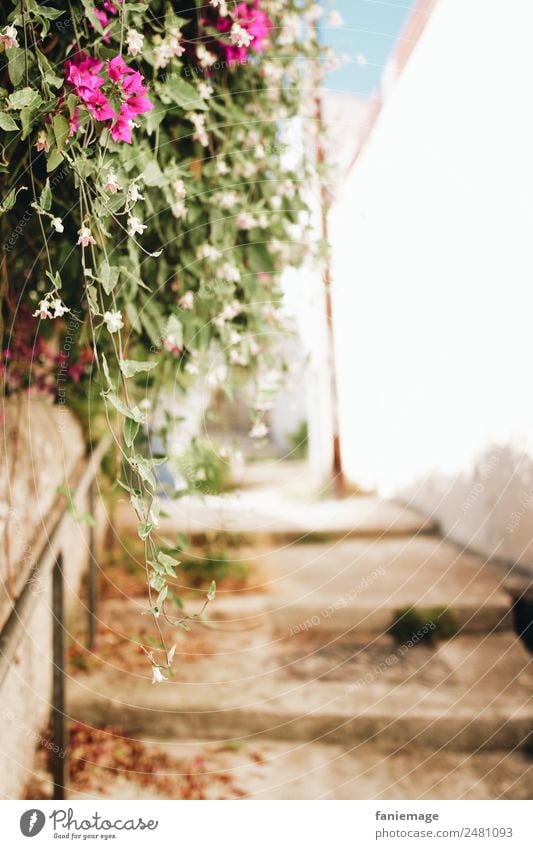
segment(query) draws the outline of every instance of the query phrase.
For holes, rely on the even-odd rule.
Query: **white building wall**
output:
[[[400,79],[392,88],[369,141],[351,173],[331,217],[343,456],[347,475],[357,483],[409,499],[427,512],[435,514],[456,538],[486,552],[533,563],[533,159],[533,123],[531,115],[533,4],[524,0],[440,0]]]

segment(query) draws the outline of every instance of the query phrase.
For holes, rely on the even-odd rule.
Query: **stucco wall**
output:
[[[366,146],[348,179],[331,217],[343,456],[348,476],[358,483],[408,500],[440,519],[445,531],[480,550],[533,565],[533,390],[531,376],[531,317],[533,313],[533,127],[529,108],[533,62],[530,39],[533,23],[533,8],[522,0],[509,0],[503,13],[499,0],[440,0],[401,77],[387,92],[383,110]]]
[[[2,617],[0,671],[0,798],[19,798],[28,779],[39,737],[45,737],[51,703],[52,653],[51,563],[35,566],[44,551],[53,528],[63,511],[54,510],[58,486],[72,479],[72,472],[83,457],[85,450],[81,430],[73,416],[65,410],[25,397],[8,403],[4,413],[0,477],[2,481],[2,548],[0,554],[2,585]],[[67,516],[63,522],[60,538],[60,549],[63,554],[66,604],[69,625],[86,614],[79,596],[80,579],[88,564],[88,526]],[[75,504],[80,512],[88,509],[87,498]],[[31,579],[23,602],[21,592],[31,572]]]

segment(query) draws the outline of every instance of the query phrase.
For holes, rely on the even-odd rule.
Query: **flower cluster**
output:
[[[100,73],[104,68],[104,62],[88,56],[80,51],[75,57],[65,62],[66,80],[87,110],[96,121],[109,123],[111,137],[116,142],[121,141],[131,144],[135,118],[153,108],[153,103],[149,100],[143,77],[139,72],[127,66],[123,58],[118,55],[105,64],[106,77]],[[70,124],[71,134],[79,129],[79,113],[75,112]],[[118,112],[110,103],[115,100],[119,103]]]
[[[217,2],[210,4],[218,10],[218,18],[214,24],[217,31],[227,36],[229,43],[226,39],[215,42],[216,48],[229,65],[242,64],[246,63],[249,51],[263,52],[266,48],[268,39],[273,26],[272,22],[267,15],[261,8],[260,0],[254,0],[250,3],[245,1],[237,4],[230,15],[226,4]]]

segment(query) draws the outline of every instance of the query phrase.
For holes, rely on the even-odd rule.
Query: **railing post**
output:
[[[53,568],[52,585],[53,630],[53,696],[52,715],[54,748],[53,753],[53,764],[54,800],[64,800],[68,779],[68,730],[65,709],[65,642],[63,555],[59,552]]]
[[[97,614],[97,571],[95,536],[96,538],[95,527],[92,523],[89,526],[89,560],[87,578],[87,612],[88,616],[87,631],[87,648],[92,651],[95,645]],[[94,485],[94,478],[89,487],[88,500],[88,506],[90,515],[94,518],[96,510],[95,483]]]

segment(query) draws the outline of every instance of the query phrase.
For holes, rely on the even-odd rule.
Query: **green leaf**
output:
[[[46,73],[44,78],[50,87],[58,89],[63,85],[64,81],[62,77],[56,76],[52,71]]]
[[[26,86],[12,93],[8,98],[8,102],[11,108],[15,110],[20,110],[25,107],[37,108],[42,102],[42,98],[38,91],[28,86]]]
[[[191,111],[207,109],[207,104],[199,95],[197,89],[191,83],[187,82],[177,74],[171,74],[166,79],[163,86],[159,89],[161,98],[164,102],[170,100],[182,108]]]
[[[56,115],[53,120],[53,130],[58,150],[61,151],[64,149],[65,143],[68,138],[70,129],[67,119],[61,115]]]
[[[103,393],[104,397],[121,413],[128,418],[130,418],[140,424],[144,423],[145,417],[138,407],[130,408],[119,399],[117,395],[111,392]]]
[[[6,50],[6,55],[8,58],[8,71],[11,82],[14,86],[19,86],[23,79],[25,71],[25,50],[21,47],[13,47]]]
[[[138,474],[140,478],[154,490],[157,488],[157,482],[150,463],[151,462],[139,455],[134,458],[130,458],[129,462],[132,467]]]
[[[161,187],[165,182],[164,176],[156,160],[151,160],[143,171],[142,177],[145,184],[150,187]]]
[[[99,277],[105,292],[108,296],[112,292],[118,282],[120,271],[119,267],[115,266],[110,266],[108,262],[105,260],[99,265]]]
[[[18,190],[13,189],[7,193],[0,204],[0,215],[5,213],[12,209],[15,203],[16,199],[18,195],[21,191],[24,191],[28,188],[24,186],[17,189]]]
[[[146,372],[150,371],[158,365],[158,363],[154,361],[151,362],[147,361],[120,360],[120,368],[123,375],[127,378],[129,378],[140,372]]]
[[[139,423],[129,418],[124,418],[124,436],[125,442],[128,448],[131,448],[133,445],[139,429]]]
[[[4,112],[0,111],[0,128],[6,131],[13,131],[18,130],[18,126],[12,116]]]
[[[164,576],[160,574],[154,574],[150,576],[150,584],[152,588],[159,592],[166,584]]]
[[[216,595],[216,582],[213,580],[210,585],[207,593],[207,597],[208,601],[212,601],[215,599]]]
[[[50,180],[47,178],[45,185],[41,193],[39,203],[43,210],[48,211],[51,209],[52,201],[52,194],[50,184]]]
[[[47,161],[47,172],[49,173],[56,169],[60,165],[63,160],[63,155],[57,148],[53,148],[50,152]]]
[[[147,539],[151,532],[153,528],[153,523],[147,523],[141,522],[138,526],[138,533],[139,537],[143,540]]]
[[[56,290],[60,290],[62,286],[62,282],[60,274],[58,271],[53,274],[47,270],[46,275]]]
[[[105,377],[107,381],[109,387],[112,388],[112,383],[108,364],[107,359],[104,353],[101,353],[102,369]]]
[[[166,599],[168,591],[168,586],[166,585],[160,590],[156,603],[157,608],[161,608],[161,607],[163,603]]]
[[[63,14],[63,10],[47,6],[39,5],[37,8],[37,16],[45,18],[51,20],[55,20]]]
[[[160,563],[161,563],[167,574],[173,577],[177,577],[175,572],[174,567],[179,565],[179,561],[163,552],[159,552],[157,557]]]

